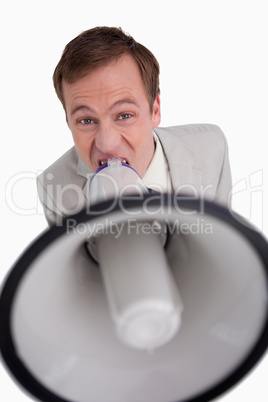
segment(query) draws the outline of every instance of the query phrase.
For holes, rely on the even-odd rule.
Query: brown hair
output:
[[[62,87],[63,80],[69,83],[73,83],[98,67],[106,65],[126,53],[131,55],[138,65],[145,88],[151,110],[154,102],[157,96],[160,92],[159,85],[159,65],[154,55],[145,47],[133,39],[130,35],[123,32],[121,28],[107,27],[97,27],[83,32],[67,44],[60,60],[54,72],[53,79],[55,89],[58,97],[64,106],[64,101]]]

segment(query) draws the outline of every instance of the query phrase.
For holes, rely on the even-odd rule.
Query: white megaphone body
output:
[[[162,246],[165,229],[155,218],[152,222],[147,222],[152,232],[149,236],[141,231],[132,220],[131,227],[126,222],[116,225],[112,223],[113,231],[117,233],[108,233],[104,236],[93,231],[88,240],[88,248],[91,254],[99,263],[103,277],[111,314],[115,323],[118,336],[122,341],[131,346],[142,349],[151,350],[169,341],[176,333],[180,325],[183,307],[179,293],[169,269],[165,253]],[[113,158],[98,169],[92,178],[90,184],[90,206],[110,199],[138,196],[149,193],[136,171],[118,158]]]
[[[0,302],[0,348],[5,363],[18,382],[32,395],[42,401],[59,402],[199,402],[212,401],[243,378],[266,352],[268,339],[268,244],[261,234],[242,218],[222,207],[200,199],[190,199],[178,194],[150,194],[135,171],[120,160],[109,161],[96,172],[90,183],[90,206],[40,235],[21,256],[12,268],[3,285]]]

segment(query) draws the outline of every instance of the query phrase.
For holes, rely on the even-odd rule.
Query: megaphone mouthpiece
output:
[[[121,197],[123,196],[148,194],[148,190],[144,185],[139,175],[130,165],[126,163],[120,158],[110,158],[103,165],[98,168],[92,177],[90,183],[90,205],[94,205],[106,200]]]

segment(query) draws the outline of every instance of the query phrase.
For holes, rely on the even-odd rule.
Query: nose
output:
[[[120,147],[121,140],[122,138],[119,130],[109,124],[101,124],[97,132],[95,139],[95,144],[97,148],[101,153],[106,155],[109,156],[115,156],[118,151]]]

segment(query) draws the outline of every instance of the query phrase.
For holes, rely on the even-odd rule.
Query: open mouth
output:
[[[108,162],[108,159],[104,159],[99,161],[99,165],[100,167],[104,165]],[[123,158],[118,158],[122,160],[120,161],[125,164],[129,165],[128,161],[127,160]]]

